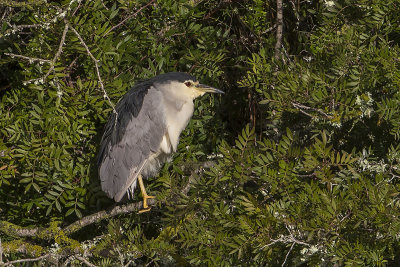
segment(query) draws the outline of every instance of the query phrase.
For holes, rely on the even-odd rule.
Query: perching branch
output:
[[[97,222],[119,215],[135,212],[137,212],[142,209],[143,205],[142,201],[137,202],[124,205],[115,206],[110,209],[101,211],[87,216],[61,229],[55,229],[55,227],[45,228],[26,228],[4,221],[0,221],[0,231],[10,236],[27,237],[32,237],[47,240],[53,239],[55,235],[61,232],[67,236],[78,231],[84,227]],[[195,175],[201,172],[205,168],[211,168],[215,163],[214,161],[206,161],[197,166],[195,170],[191,172],[186,186],[180,192],[186,195],[189,191]],[[147,203],[149,206],[153,206],[160,201],[153,199],[148,199]]]
[[[137,212],[142,209],[143,205],[142,201],[138,202],[124,205],[116,206],[109,210],[104,210],[88,216],[84,217],[78,221],[74,222],[63,229],[63,231],[67,236],[81,229],[86,226],[100,221],[109,218],[128,213]],[[181,191],[185,196],[189,191],[192,183],[194,179],[194,175],[200,172],[205,168],[210,168],[216,163],[212,161],[206,161],[199,166],[193,171],[189,177],[187,185]],[[158,201],[155,199],[148,199],[147,203],[150,207],[155,205]]]
[[[130,213],[139,211],[143,206],[142,201],[133,203],[119,206],[115,206],[111,209],[102,211],[86,216],[62,229],[58,229],[63,232],[66,236],[76,232],[84,227],[94,223],[99,222],[105,219],[117,216],[118,215]],[[50,229],[46,228],[24,228],[8,222],[0,221],[0,231],[10,236],[27,237],[35,237],[41,239],[49,240],[54,238],[55,232]],[[158,200],[154,199],[149,199],[147,202],[149,206],[154,206]]]
[[[63,230],[67,236],[81,229],[86,226],[94,223],[99,222],[105,219],[128,213],[137,212],[143,207],[142,201],[137,202],[125,205],[115,206],[109,210],[104,210],[87,216],[69,225],[63,229]],[[153,206],[157,203],[157,199],[148,199],[147,203],[149,206]]]
[[[70,261],[75,259],[88,266],[93,267],[97,266],[88,261],[85,255],[87,250],[82,251],[82,246],[78,242],[67,237],[69,235],[76,232],[86,226],[102,220],[123,214],[134,212],[138,212],[143,206],[142,201],[125,205],[115,206],[108,210],[99,212],[85,217],[61,229],[55,223],[48,228],[24,228],[4,221],[0,221],[0,231],[10,236],[27,237],[33,237],[34,239],[49,240],[54,239],[56,243],[60,242],[58,239],[68,243],[69,245],[65,247],[59,252],[50,252],[42,247],[35,244],[30,241],[19,240],[15,240],[8,242],[2,244],[0,239],[0,266],[13,266],[14,264],[44,260],[50,261],[54,260],[58,261],[62,258],[68,255],[68,259],[64,262],[63,266],[67,266]],[[187,185],[180,192],[186,195],[189,191],[192,184],[199,173],[203,172],[204,168],[211,168],[216,162],[210,161],[192,165],[188,169],[194,169],[188,179]],[[3,253],[20,253],[33,256],[34,257],[44,253],[48,253],[35,258],[22,259],[3,263],[2,258]],[[148,199],[149,206],[153,206],[160,201],[153,199]],[[72,253],[71,248],[76,248]]]
[[[275,54],[274,56],[276,60],[279,60],[280,54],[281,54],[280,51],[282,44],[283,25],[283,15],[282,4],[282,0],[277,0],[277,19],[276,26],[277,24],[276,39],[275,50]]]

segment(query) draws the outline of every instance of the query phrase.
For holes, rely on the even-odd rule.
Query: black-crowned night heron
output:
[[[184,130],[193,114],[194,108],[194,99],[208,92],[213,93],[223,93],[222,91],[200,83],[191,75],[178,72],[173,72],[159,75],[139,83],[126,93],[116,106],[116,113],[111,114],[102,137],[98,160],[99,173],[102,189],[108,196],[118,202],[127,194],[132,197],[138,180],[143,198],[143,211],[149,210],[147,200],[155,197],[147,195],[143,182],[142,177],[154,176],[159,170],[161,166],[177,148],[180,134]]]

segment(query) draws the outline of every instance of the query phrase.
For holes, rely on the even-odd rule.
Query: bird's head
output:
[[[220,90],[210,86],[203,84],[199,83],[198,81],[189,79],[189,80],[184,81],[183,83],[187,88],[189,94],[192,94],[193,98],[204,95],[206,93],[216,93],[223,94],[224,92]]]
[[[192,76],[186,73],[176,72],[171,72],[173,73],[168,73],[156,76],[160,80],[157,82],[163,83],[165,89],[173,91],[174,94],[178,94],[184,97],[194,99],[207,93],[216,93],[223,94],[224,92],[220,90],[210,86],[202,84],[198,81]]]

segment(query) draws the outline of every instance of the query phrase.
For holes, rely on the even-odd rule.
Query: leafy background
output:
[[[283,0],[283,28],[282,47],[276,51],[277,33],[277,1],[223,1],[219,0],[99,1],[7,1],[0,1],[1,30],[0,51],[0,235],[5,251],[2,260],[6,263],[18,259],[51,254],[54,261],[67,264],[122,265],[278,265],[361,265],[396,266],[399,260],[400,97],[399,84],[400,2],[371,0],[311,1]],[[9,234],[4,225],[13,224],[23,227],[65,226],[85,216],[114,205],[100,190],[95,161],[103,127],[113,106],[136,81],[169,71],[189,72],[205,83],[226,91],[223,97],[206,96],[196,101],[196,112],[183,134],[174,160],[164,166],[159,176],[146,181],[150,192],[160,201],[149,213],[123,215],[88,226],[72,236],[63,238],[60,230],[54,239],[26,238]],[[193,177],[188,194],[181,193],[188,181],[187,166],[212,160],[214,166]],[[23,251],[18,244],[25,241],[37,247],[25,246]]]

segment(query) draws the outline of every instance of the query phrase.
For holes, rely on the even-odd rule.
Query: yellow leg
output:
[[[156,197],[147,195],[143,182],[142,177],[139,173],[138,179],[139,183],[139,184],[143,198],[143,209],[138,212],[141,213],[149,211],[151,209],[148,207],[147,200],[147,199],[151,198],[155,198]]]

